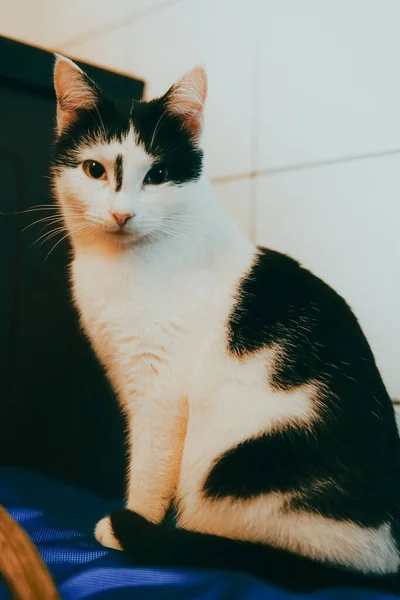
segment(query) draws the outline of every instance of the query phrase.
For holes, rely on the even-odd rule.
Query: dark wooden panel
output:
[[[0,150],[0,180],[2,189],[0,211],[0,239],[1,259],[0,296],[0,389],[3,398],[9,397],[11,381],[11,351],[14,316],[13,312],[14,300],[14,272],[17,262],[17,231],[15,222],[13,218],[13,213],[16,209],[21,191],[19,182],[21,170],[17,157],[8,152]]]
[[[25,212],[38,205],[54,203],[49,188],[49,171],[55,112],[55,100],[52,88],[53,56],[49,53],[0,38],[0,175],[2,183],[2,205],[0,210],[0,250],[2,257],[0,316],[0,356],[3,372],[0,403],[0,463],[24,465],[81,485],[109,497],[121,497],[124,486],[124,442],[122,418],[101,369],[78,325],[77,315],[71,301],[68,279],[69,243],[59,235],[44,243],[36,243],[43,233],[44,223],[32,223],[51,212]],[[113,98],[140,98],[143,88],[143,83],[93,68],[87,70]]]

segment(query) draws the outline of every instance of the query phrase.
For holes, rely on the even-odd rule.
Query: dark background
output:
[[[68,265],[70,250],[68,240],[62,240],[46,259],[49,252],[62,235],[58,235],[42,245],[32,245],[48,228],[43,231],[44,222],[23,229],[35,221],[52,213],[48,210],[16,214],[32,207],[53,202],[49,188],[49,168],[56,106],[52,83],[53,57],[50,53],[0,37],[0,249],[1,253],[0,338],[0,464],[25,466],[84,487],[107,497],[118,498],[123,497],[125,467],[123,423],[116,402],[99,365],[78,325],[77,315],[71,301],[68,282]],[[79,63],[111,98],[141,98],[143,91],[143,82]]]

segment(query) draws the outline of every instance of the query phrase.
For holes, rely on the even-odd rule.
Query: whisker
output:
[[[163,215],[162,218],[163,221],[175,221],[181,219],[185,219],[186,221],[187,216],[185,215]]]
[[[50,255],[58,245],[70,235],[70,231],[69,230],[65,236],[64,236],[59,240],[58,240],[48,253],[45,258],[44,261],[46,261]],[[83,224],[83,226],[81,227],[76,228],[72,231],[76,232],[78,231],[82,231],[86,228],[91,226],[88,224]]]
[[[14,215],[20,215],[38,211],[60,211],[60,207],[56,204],[45,204],[41,205],[37,205],[24,210],[16,211],[12,211],[8,212],[0,211],[0,215],[5,215],[9,216]],[[81,208],[78,203],[69,203],[69,207],[78,209]]]
[[[59,227],[54,230],[48,231],[44,233],[30,245],[31,248],[39,244],[39,248],[44,243],[56,235],[65,231],[67,231],[67,227]],[[38,243],[41,242],[40,244]]]
[[[11,216],[26,214],[28,213],[40,211],[46,211],[55,210],[55,207],[51,208],[50,207],[44,208],[40,208],[34,207],[36,208],[32,208],[20,211],[4,212],[0,212],[0,215]]]
[[[36,245],[42,240],[44,240],[39,244],[39,248],[41,246],[47,241],[59,233],[61,233],[64,231],[68,231],[72,228],[70,228],[66,225],[62,225],[58,227],[49,231],[45,231],[40,237],[35,240],[30,247],[32,247]],[[45,225],[44,229],[48,226],[54,224],[52,223]]]
[[[35,225],[43,222],[48,221],[47,225],[48,224],[52,224],[54,222],[61,221],[62,217],[61,216],[51,215],[53,216],[44,217],[35,221],[31,223],[21,230],[21,233],[25,232],[26,230]]]
[[[163,227],[162,227],[164,231],[172,233],[176,233],[181,234],[181,235],[186,237],[191,235],[193,231],[188,227],[183,228],[179,226],[175,226],[170,224],[165,224],[164,222]]]
[[[95,232],[95,228],[91,226],[89,226],[89,230],[86,235],[83,236],[83,239],[87,239],[85,238],[89,236],[89,235],[94,233]]]
[[[56,243],[51,249],[46,256],[44,260],[44,262],[47,261],[48,258],[55,248],[64,240],[69,236],[69,233],[68,233],[59,240]]]
[[[44,217],[35,221],[31,223],[21,230],[21,233],[25,232],[25,231],[31,227],[40,223],[47,222],[45,226],[47,226],[59,223],[63,223],[63,219],[62,215],[52,215],[50,216]],[[81,219],[81,215],[70,215],[70,218]]]

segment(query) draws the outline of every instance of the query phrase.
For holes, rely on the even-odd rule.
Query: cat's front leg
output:
[[[127,508],[137,513],[153,523],[158,523],[162,521],[172,501],[175,494],[180,471],[187,424],[187,402],[186,398],[167,400],[147,397],[146,399],[136,399],[129,411],[128,425],[130,444],[129,477],[127,499]],[[110,532],[109,517],[105,517],[97,524],[95,532],[96,539],[105,546],[120,549],[119,545]]]
[[[149,522],[158,523],[162,521],[174,497],[179,477],[186,434],[188,413],[187,398],[174,399],[170,400],[166,399],[150,401],[147,397],[144,402],[134,408],[130,425],[131,455],[129,469],[129,481],[127,499],[127,508],[146,518]]]

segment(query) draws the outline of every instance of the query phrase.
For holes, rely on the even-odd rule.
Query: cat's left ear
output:
[[[203,114],[207,91],[207,78],[203,67],[196,67],[170,88],[166,95],[168,106],[171,113],[175,114],[181,118],[185,126],[192,134],[195,138],[199,138],[203,127]]]
[[[56,55],[54,71],[54,85],[57,98],[57,131],[60,136],[65,127],[73,123],[77,118],[79,111],[88,110],[95,107],[100,99],[100,92],[96,86],[86,74],[72,61],[61,55]]]

